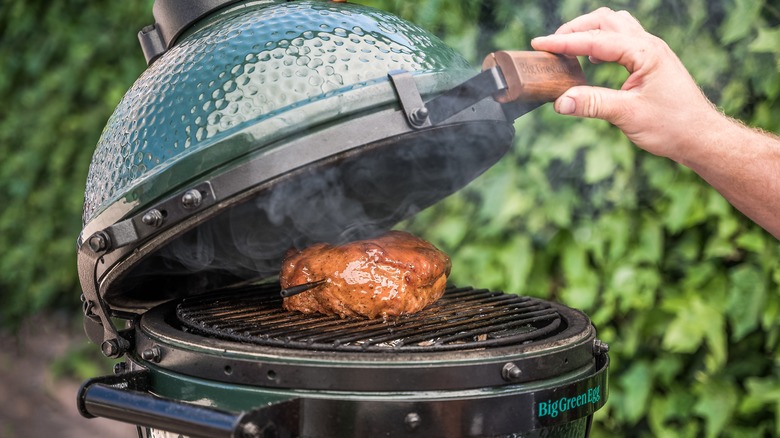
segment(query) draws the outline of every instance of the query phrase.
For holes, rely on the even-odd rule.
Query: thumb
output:
[[[624,104],[625,92],[621,91],[598,87],[586,86],[577,86],[569,89],[555,101],[554,105],[555,111],[561,114],[583,117],[603,119],[614,124],[619,120],[623,118],[626,106]]]

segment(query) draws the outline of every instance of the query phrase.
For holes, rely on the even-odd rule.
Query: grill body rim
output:
[[[276,389],[291,389],[329,391],[385,391],[460,390],[495,387],[542,381],[595,364],[593,345],[596,333],[588,318],[581,312],[553,302],[543,301],[566,315],[566,327],[559,333],[546,339],[525,344],[459,351],[411,352],[381,352],[325,351],[262,346],[206,337],[181,330],[170,323],[179,299],[151,309],[141,317],[135,328],[136,349],[131,356],[140,363],[151,363],[142,359],[146,351],[155,351],[153,366],[190,376],[226,383]],[[520,372],[508,373],[506,368],[517,368]]]

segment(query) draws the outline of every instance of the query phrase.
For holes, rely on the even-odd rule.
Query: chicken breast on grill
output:
[[[408,233],[399,231],[392,231],[378,238],[353,242],[338,246],[322,243],[316,244],[300,251],[292,250],[286,255],[280,275],[282,289],[324,279],[323,284],[312,289],[284,299],[283,306],[286,310],[358,318],[393,317],[417,312],[439,299],[443,295],[451,267],[450,258],[430,243]]]

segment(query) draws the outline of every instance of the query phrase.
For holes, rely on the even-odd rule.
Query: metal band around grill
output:
[[[138,389],[130,382],[122,383],[123,376],[94,379],[84,384],[79,392],[80,413],[88,417],[97,416],[149,426],[175,433],[217,438],[274,436],[279,437],[322,437],[362,438],[368,436],[402,437],[417,436],[424,437],[457,436],[463,437],[514,436],[534,431],[558,433],[581,421],[577,428],[587,429],[593,413],[605,405],[608,397],[608,354],[600,354],[590,372],[558,383],[552,387],[536,388],[518,385],[499,390],[473,392],[385,393],[378,397],[362,397],[347,393],[323,392],[315,394],[294,392],[257,395],[269,401],[256,403],[254,408],[238,412],[186,403],[192,397],[200,397],[211,390],[232,392],[238,389],[195,379],[176,381],[173,375],[156,375],[159,383],[174,379],[168,386],[189,387],[189,397],[180,400],[169,394],[162,394],[155,388],[156,395]],[[151,378],[153,369],[126,373],[128,379]],[[199,387],[198,391],[192,392],[192,387]],[[578,437],[585,430],[577,430]]]

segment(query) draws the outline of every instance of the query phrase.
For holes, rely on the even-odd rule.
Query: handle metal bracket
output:
[[[437,125],[486,98],[490,97],[499,91],[505,90],[507,86],[502,74],[498,68],[491,68],[428,101],[424,102],[413,77],[409,72],[400,70],[391,72],[388,75],[396,91],[403,111],[410,126],[414,129],[421,129]]]

